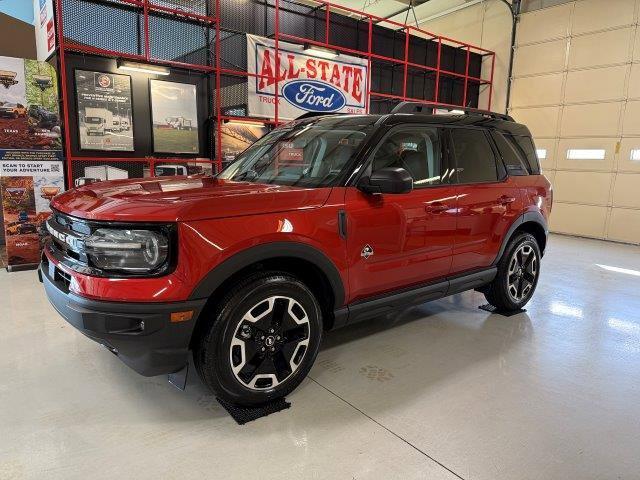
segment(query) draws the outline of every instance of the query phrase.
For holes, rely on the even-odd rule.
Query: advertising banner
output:
[[[52,55],[56,47],[56,39],[54,17],[53,0],[33,0],[34,10],[34,20],[36,41],[37,59],[44,62]]]
[[[85,150],[118,151],[134,151],[131,88],[131,76],[80,70],[76,70],[75,75],[80,147]]]
[[[0,57],[0,160],[61,160],[61,132],[59,123],[57,83],[55,70],[47,63],[10,57]]]
[[[155,80],[151,79],[150,83],[154,152],[163,153],[183,153],[198,154],[199,148],[197,106],[197,91],[195,85]]]
[[[303,46],[279,41],[279,70],[278,75],[279,101],[279,120],[292,120],[307,112],[365,113],[369,78],[367,60],[353,56],[333,54],[326,52],[316,52],[312,49],[306,50]],[[248,116],[275,118],[275,81],[276,73],[275,44],[274,40],[247,34],[248,72],[272,78],[248,78]]]
[[[10,267],[39,263],[40,253],[40,230],[43,222],[47,219],[51,212],[49,205],[51,199],[56,195],[64,190],[64,182],[62,162],[56,161],[35,162],[31,161],[6,161],[0,161],[0,189],[8,263]]]

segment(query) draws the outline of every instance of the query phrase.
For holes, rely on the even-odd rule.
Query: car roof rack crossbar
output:
[[[478,115],[509,121],[514,121],[514,119],[509,115],[480,109],[454,106],[445,106],[432,102],[426,102],[404,101],[395,106],[390,113],[392,114],[401,113],[430,113],[434,113],[436,109],[439,109],[464,112],[465,114]]]

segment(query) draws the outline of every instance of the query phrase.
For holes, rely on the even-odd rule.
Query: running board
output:
[[[381,316],[394,311],[402,310],[451,295],[480,287],[489,283],[494,279],[497,273],[497,267],[491,268],[466,274],[407,290],[398,291],[382,296],[357,302],[348,306],[348,317],[345,322],[335,323],[335,328],[346,325]]]

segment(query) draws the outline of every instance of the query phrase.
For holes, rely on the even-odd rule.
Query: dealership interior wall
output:
[[[640,198],[637,193],[640,183],[640,36],[638,32],[638,3],[630,0],[581,0],[568,2],[524,2],[517,31],[509,113],[517,120],[528,125],[542,154],[541,167],[554,186],[554,207],[550,227],[553,232],[638,244],[640,240]],[[507,32],[511,20],[508,10],[500,0],[493,0],[472,6],[422,24],[423,28],[436,32],[448,32],[451,36],[496,51],[496,110],[503,110],[506,100],[506,80],[511,39]],[[555,3],[561,4],[542,8],[533,7]],[[576,158],[568,159],[570,150]]]

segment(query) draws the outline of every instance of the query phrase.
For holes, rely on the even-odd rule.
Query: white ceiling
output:
[[[446,13],[451,10],[462,7],[466,4],[471,4],[478,3],[478,0],[413,0],[414,11],[402,11],[407,9],[410,0],[333,0],[332,3],[344,6],[382,17],[389,17],[389,19],[400,23],[406,23],[415,25],[417,17],[418,24]]]

